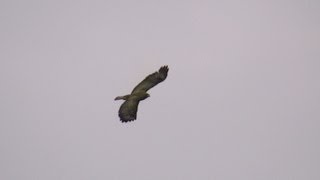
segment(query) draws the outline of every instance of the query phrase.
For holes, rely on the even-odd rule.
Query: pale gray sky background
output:
[[[198,179],[215,180],[320,180],[320,0],[213,1],[206,0],[182,1],[131,1],[127,0],[119,1],[97,0],[83,1],[1,0],[0,5],[0,81],[0,179],[5,180],[148,180],[193,180]],[[117,112],[121,103],[113,101],[114,97],[131,92],[132,88],[146,76],[166,64],[170,67],[168,79],[150,91],[151,97],[140,104],[137,121],[125,124],[120,123]]]

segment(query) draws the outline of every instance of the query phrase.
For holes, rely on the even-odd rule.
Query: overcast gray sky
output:
[[[174,179],[193,180],[197,179],[238,180],[268,180],[272,179],[287,180],[320,180],[320,175],[320,24],[320,0],[213,1],[206,0],[172,1],[167,0],[159,1],[113,1],[103,0],[77,1],[1,0],[0,5],[0,154],[0,179],[7,180],[126,180]],[[151,97],[139,104],[138,120],[126,124],[120,123],[117,112],[121,102],[113,100],[115,96],[126,94],[147,75],[157,70],[161,65],[169,65],[170,71],[167,79],[150,91]]]

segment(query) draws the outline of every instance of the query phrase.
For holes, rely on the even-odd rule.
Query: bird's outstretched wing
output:
[[[119,116],[121,121],[123,122],[127,122],[135,120],[136,118],[138,108],[139,100],[134,98],[130,98],[124,102],[121,106],[119,110]]]
[[[136,93],[137,92],[142,91],[146,92],[147,91],[159,83],[165,80],[167,76],[169,68],[167,67],[169,66],[163,66],[159,69],[160,70],[149,75],[133,89],[132,94]]]

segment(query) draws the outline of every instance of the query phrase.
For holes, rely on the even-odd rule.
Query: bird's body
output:
[[[168,72],[168,66],[162,66],[158,71],[149,75],[141,82],[136,86],[130,94],[123,96],[119,96],[115,98],[115,100],[119,100],[121,99],[126,101],[120,106],[119,113],[120,120],[123,122],[127,122],[135,120],[137,116],[136,115],[138,110],[138,106],[140,101],[150,97],[150,95],[146,92],[150,89],[159,83],[165,80],[167,76]]]

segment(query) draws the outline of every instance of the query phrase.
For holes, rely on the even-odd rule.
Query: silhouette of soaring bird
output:
[[[168,66],[162,66],[158,71],[153,73],[149,75],[141,82],[135,87],[131,93],[131,94],[116,97],[115,100],[125,100],[125,102],[121,105],[118,113],[121,121],[123,122],[127,122],[135,120],[137,116],[138,106],[140,101],[150,97],[150,95],[146,92],[150,89],[166,79],[169,70]]]

